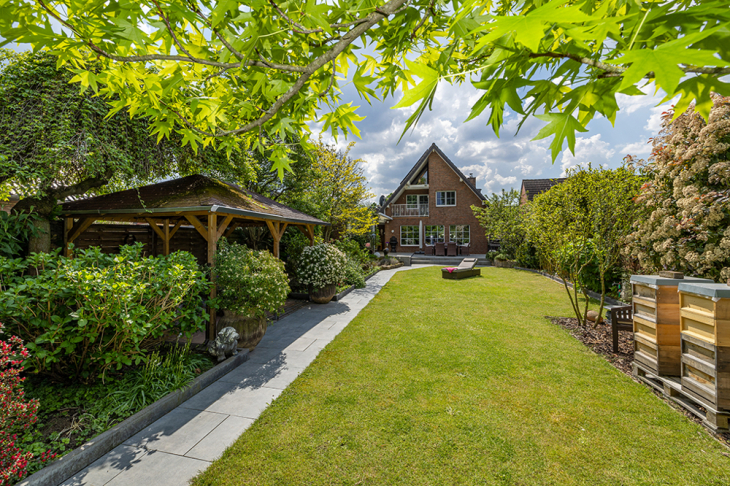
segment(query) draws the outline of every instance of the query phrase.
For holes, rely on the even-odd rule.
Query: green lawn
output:
[[[609,484],[730,485],[730,460],[727,449],[693,423],[579,343],[566,332],[542,317],[571,314],[562,286],[532,273],[486,267],[479,278],[458,281],[440,279],[440,268],[431,267],[398,273],[348,327],[322,352],[314,363],[284,392],[215,464],[193,481],[195,485],[402,484],[427,485],[460,484],[507,484],[532,485]]]

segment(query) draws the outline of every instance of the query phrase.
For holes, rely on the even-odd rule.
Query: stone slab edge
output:
[[[354,285],[352,285],[338,294],[335,295],[332,300],[335,301],[339,301],[355,289]]]
[[[365,281],[367,281],[381,271],[381,269],[378,269],[378,270],[372,273],[366,277],[365,276]]]
[[[516,270],[526,271],[538,274],[550,279],[561,284],[563,283],[562,279],[539,270],[520,267],[516,266],[512,268]],[[631,305],[606,296],[604,304],[619,306]],[[600,302],[601,298],[600,294],[596,293],[592,291],[586,291],[589,297]],[[571,282],[567,282],[568,285],[571,289],[573,286]]]
[[[18,486],[56,486],[70,478],[98,459],[190,398],[194,396],[248,359],[248,349],[241,349],[236,356],[232,356],[194,379],[187,387],[174,391],[79,447],[37,472],[18,483]]]

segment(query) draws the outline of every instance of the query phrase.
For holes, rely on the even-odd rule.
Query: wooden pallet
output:
[[[690,395],[682,390],[680,379],[679,377],[660,376],[656,375],[649,369],[635,362],[632,364],[634,377],[640,380],[661,393],[668,399],[676,403],[702,420],[703,425],[715,433],[726,433],[730,432],[730,411],[717,411],[711,405],[700,400],[695,396]]]

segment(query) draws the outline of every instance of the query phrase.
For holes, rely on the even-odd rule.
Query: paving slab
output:
[[[120,445],[63,483],[62,486],[80,486],[84,485],[93,486],[103,486],[123,472],[127,471],[139,463],[142,457],[148,453],[144,450],[124,445]]]
[[[211,462],[219,458],[228,447],[233,444],[236,440],[254,421],[253,419],[233,416],[230,416],[219,425],[186,454],[186,456]]]
[[[106,484],[110,486],[152,485],[157,486],[187,486],[190,480],[209,466],[209,462],[158,451],[151,451],[140,458],[133,466],[117,476]]]
[[[208,412],[178,407],[131,438],[124,442],[125,445],[152,450],[156,450],[180,455],[184,455],[228,417],[227,415]]]

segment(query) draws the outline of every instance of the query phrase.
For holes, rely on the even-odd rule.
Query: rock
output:
[[[587,315],[587,319],[592,322],[595,322],[598,316],[598,312],[594,311],[590,310],[592,311],[588,311]],[[602,316],[601,319],[598,323],[600,323],[604,322],[604,320]]]

